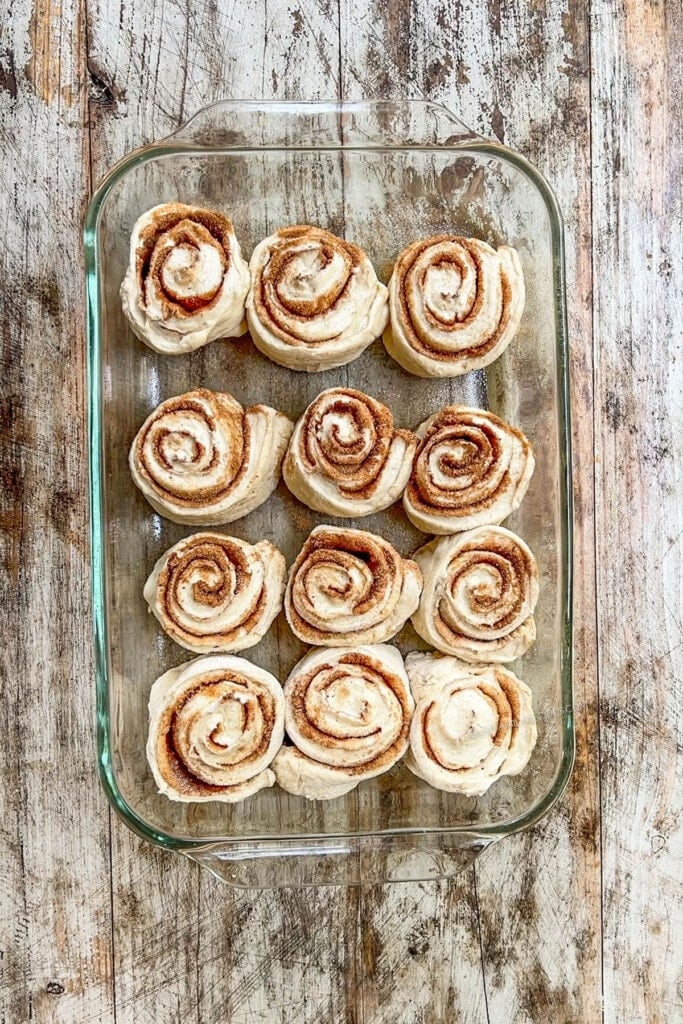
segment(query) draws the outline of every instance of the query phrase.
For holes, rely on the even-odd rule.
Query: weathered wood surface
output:
[[[683,1021],[680,927],[676,930],[681,868],[680,806],[681,594],[681,327],[682,280],[680,90],[681,7],[666,3],[444,1],[418,4],[323,0],[174,3],[169,0],[6,0],[0,19],[0,128],[3,154],[0,217],[6,244],[2,267],[2,606],[7,622],[0,707],[0,1023],[42,1022],[326,1022],[598,1022]],[[94,774],[92,670],[88,618],[80,220],[89,188],[111,163],[135,146],[168,133],[199,107],[219,96],[420,96],[444,101],[483,134],[497,136],[529,156],[555,185],[567,222],[576,491],[576,653],[577,767],[567,794],[543,824],[494,848],[455,882],[315,892],[232,892],[189,863],[146,847],[110,815]]]
[[[76,5],[2,3],[0,55],[0,185],[2,378],[0,409],[2,476],[0,499],[2,557],[0,607],[2,616],[0,726],[0,1019],[5,1024],[29,1021],[113,1020],[111,887],[108,813],[95,779],[85,491],[83,297],[80,226],[89,186],[85,21]]]
[[[603,949],[605,1016],[607,1020],[652,1021],[683,1018],[683,957],[681,953],[681,868],[683,857],[681,750],[683,711],[683,483],[683,275],[681,226],[683,222],[681,80],[673,66],[683,44],[682,7],[668,4],[629,4],[614,17],[609,4],[597,3],[591,14],[592,35],[602,43],[593,50],[594,83],[591,123],[594,153],[609,155],[593,161],[596,501],[599,512],[596,546],[599,652],[599,739],[602,810]],[[609,265],[618,269],[615,275],[600,272]]]

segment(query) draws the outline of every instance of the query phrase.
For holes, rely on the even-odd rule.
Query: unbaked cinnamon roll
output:
[[[194,350],[215,339],[243,335],[246,331],[245,302],[250,280],[248,267],[243,258],[230,220],[218,212],[178,203],[158,205],[142,215],[135,223],[131,237],[129,266],[121,288],[123,309],[135,334],[153,350],[167,354],[178,354]]]
[[[288,792],[317,800],[333,799],[349,792],[362,781],[383,774],[406,753],[414,705],[401,655],[395,647],[389,645],[359,646],[351,650],[329,649],[311,651],[295,667],[285,684],[285,721],[287,733],[294,745],[282,747],[272,764],[279,785]]]
[[[369,259],[359,247],[317,227],[301,225],[283,228],[257,245],[250,261],[252,280],[246,306],[249,329],[255,345],[274,362],[295,370],[320,371],[343,365],[356,358],[371,342],[382,334],[388,319],[387,288],[379,282]]]
[[[341,517],[360,517],[385,509],[400,497],[407,483],[417,442],[416,436],[409,431],[395,429],[391,411],[379,401],[355,389],[339,387],[323,391],[309,406],[297,423],[283,465],[283,477],[289,489],[301,501],[316,511]]]
[[[228,655],[215,655],[196,659],[164,673],[152,686],[149,703],[150,726],[147,747],[147,758],[160,793],[175,801],[188,802],[221,801],[231,803],[239,801],[274,783],[275,776],[269,767],[284,738],[284,699],[281,685],[272,675],[244,659]]]
[[[403,557],[383,538],[365,531],[320,525],[313,530],[291,568],[285,596],[285,613],[293,632],[304,642],[315,645],[344,646],[380,643],[394,636],[418,607],[423,577],[416,563]]]
[[[282,460],[294,425],[288,418],[270,407],[259,405],[246,409],[229,394],[198,389],[162,402],[143,423],[131,446],[129,462],[133,480],[156,511],[172,521],[189,524],[216,525],[231,522],[247,514],[264,502],[278,484]]]
[[[450,235],[440,235],[412,243],[399,256],[389,283],[390,325],[384,336],[384,343],[389,353],[408,371],[422,377],[457,376],[488,365],[501,355],[517,331],[523,312],[525,297],[524,281],[518,255],[514,249],[503,245],[496,250],[481,240]]]
[[[181,646],[197,653],[240,651],[252,647],[263,638],[282,606],[286,575],[285,558],[267,539],[252,545],[243,540],[211,532],[202,532],[183,539],[163,554],[156,564],[144,587],[144,598],[166,633]]]
[[[517,535],[500,526],[491,526],[437,539],[420,548],[413,557],[420,567],[425,581],[419,607],[412,620],[417,633],[434,647],[468,662],[509,662],[524,654],[535,639],[536,631],[533,615],[539,592],[539,580],[537,563],[529,548]]]
[[[485,410],[453,405],[444,408],[421,424],[417,431],[420,440],[403,500],[406,513],[413,524],[426,533],[449,534],[487,525],[498,525],[519,506],[527,490],[534,468],[534,455],[530,444],[523,433]]]
[[[409,768],[436,789],[473,796],[482,795],[500,777],[518,775],[528,763],[537,740],[537,729],[533,711],[531,689],[510,671],[497,665],[469,666],[452,657],[415,653],[407,656],[406,667],[416,707],[410,733],[410,750],[405,760]]]

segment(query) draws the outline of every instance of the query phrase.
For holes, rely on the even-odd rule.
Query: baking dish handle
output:
[[[365,885],[398,882],[436,880],[454,877],[470,865],[495,840],[491,837],[467,833],[440,834],[419,833],[383,837],[379,836],[326,838],[306,841],[289,840],[278,842],[277,848],[270,842],[256,843],[208,844],[184,854],[200,864],[222,881],[239,888],[278,888],[286,886]]]
[[[203,108],[169,137],[169,141],[199,148],[239,149],[266,148],[329,148],[457,147],[481,138],[464,124],[460,118],[441,104],[421,100],[337,101],[291,102],[250,100],[220,100]]]

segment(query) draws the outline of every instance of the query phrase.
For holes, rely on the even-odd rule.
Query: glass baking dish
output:
[[[452,875],[493,841],[531,825],[549,810],[567,784],[573,760],[571,625],[571,502],[563,228],[556,200],[540,174],[517,153],[476,136],[444,107],[426,102],[298,103],[224,101],[203,110],[171,137],[133,152],[113,168],[91,199],[85,227],[89,355],[89,401],[92,558],[99,766],[107,797],[129,826],[145,839],[194,858],[234,885],[265,886],[425,879]],[[364,389],[390,405],[400,426],[415,427],[432,411],[454,401],[487,406],[525,431],[536,448],[537,467],[526,500],[506,524],[525,537],[542,568],[537,643],[513,669],[532,687],[540,739],[524,774],[498,781],[482,798],[468,798],[433,790],[400,765],[334,802],[311,803],[272,787],[241,804],[175,804],[158,794],[145,760],[148,694],[153,681],[163,672],[191,657],[162,633],[141,597],[144,580],[160,553],[191,530],[158,517],[134,487],[127,468],[127,451],[138,426],[161,400],[199,386],[232,392],[244,405],[266,402],[296,418],[319,391],[339,383]],[[148,350],[128,331],[119,297],[133,223],[142,211],[169,199],[220,208],[232,218],[245,255],[277,226],[316,223],[363,246],[386,282],[398,251],[415,238],[450,231],[516,246],[522,260],[528,296],[521,329],[504,355],[485,370],[452,380],[422,380],[405,373],[377,342],[352,364],[321,374],[296,373],[270,363],[248,339],[215,342],[187,356],[165,357]],[[267,503],[225,530],[249,541],[271,538],[291,562],[312,527],[326,519],[298,504],[282,484]],[[283,680],[304,651],[281,616],[263,641],[245,655]],[[350,525],[382,533],[407,555],[425,541],[397,507]],[[425,647],[409,626],[396,641],[403,652]]]

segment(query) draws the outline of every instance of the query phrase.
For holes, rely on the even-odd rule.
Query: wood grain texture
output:
[[[681,82],[676,63],[683,44],[683,11],[680,5],[624,3],[615,12],[611,3],[595,2],[591,11],[592,83],[594,287],[595,379],[597,557],[600,706],[600,769],[602,804],[604,1004],[606,1021],[626,1024],[683,1019],[683,987],[680,916],[683,894],[683,852],[681,730],[683,715],[683,516],[681,478],[683,459],[683,344],[681,325],[683,290]]]
[[[485,137],[496,137],[528,156],[552,182],[566,215],[568,279],[580,283],[568,292],[573,382],[574,441],[578,466],[590,469],[593,447],[592,402],[589,85],[588,18],[585,5],[480,4],[462,1],[454,11],[448,3],[423,4],[413,21],[414,8],[406,4],[401,21],[396,23],[397,7],[378,3],[369,17],[362,1],[350,6],[342,27],[344,91],[350,98],[411,95],[442,101]],[[600,881],[597,753],[594,744],[597,714],[594,560],[593,481],[591,472],[576,474],[577,535],[576,550],[575,648],[577,769],[567,794],[550,817],[532,832],[508,839],[485,853],[474,868],[478,917],[481,933],[483,981],[490,1020],[580,1022],[600,1019]],[[364,896],[362,919],[373,922],[375,893]],[[388,889],[380,894],[382,922],[386,926]],[[373,30],[357,32],[366,19]],[[459,959],[460,949],[454,945],[450,955]]]
[[[0,395],[2,478],[0,489],[2,642],[0,653],[0,1022],[11,1024],[26,1022],[112,1021],[113,1017],[108,809],[96,779],[89,619],[84,396],[83,281],[79,259],[81,218],[89,185],[84,82],[85,49],[83,11],[79,4],[46,3],[3,5],[0,88],[1,149],[0,226],[4,238],[0,287],[3,374]]]
[[[262,1020],[290,1022],[343,1021],[354,1019],[356,1011],[355,960],[358,893],[338,888],[300,895],[231,891],[190,862],[150,851],[117,822],[113,858],[117,1021],[155,1024],[161,1006],[170,1020],[228,1021],[239,1024]],[[90,66],[111,88],[114,100],[98,107],[91,102],[93,176],[98,179],[114,161],[140,142],[140,110],[146,110],[149,123],[143,130],[145,140],[168,134],[196,110],[222,96],[260,96],[278,98],[336,95],[339,54],[336,4],[301,3],[294,7],[253,2],[195,9],[189,18],[185,8],[162,3],[126,7],[122,26],[112,5],[92,6],[89,20]],[[144,40],[153,74],[140,75],[135,45],[122,46],[120,42]],[[184,925],[169,930],[160,926],[169,919]],[[242,44],[247,36],[255,43],[250,49]],[[150,964],[158,964],[150,981]]]
[[[681,5],[601,0],[498,1],[380,0],[201,0],[197,3],[108,0],[8,0],[0,16],[0,137],[10,158],[3,161],[0,220],[8,241],[2,263],[3,346],[0,606],[10,615],[2,658],[0,821],[0,1023],[151,1022],[356,1024],[539,1021],[619,1024],[682,1019],[681,938],[674,910],[681,896],[680,739],[683,632],[681,620],[681,330],[682,280],[680,79],[675,69],[682,42]],[[85,517],[84,416],[80,219],[89,188],[124,152],[176,129],[193,111],[219,96],[326,97],[419,96],[443,101],[481,134],[498,137],[535,161],[555,187],[566,218],[576,487],[575,681],[578,766],[566,795],[549,817],[529,833],[506,839],[455,881],[346,890],[233,892],[188,861],[153,850],[113,821],[110,864],[109,814],[95,779]]]

